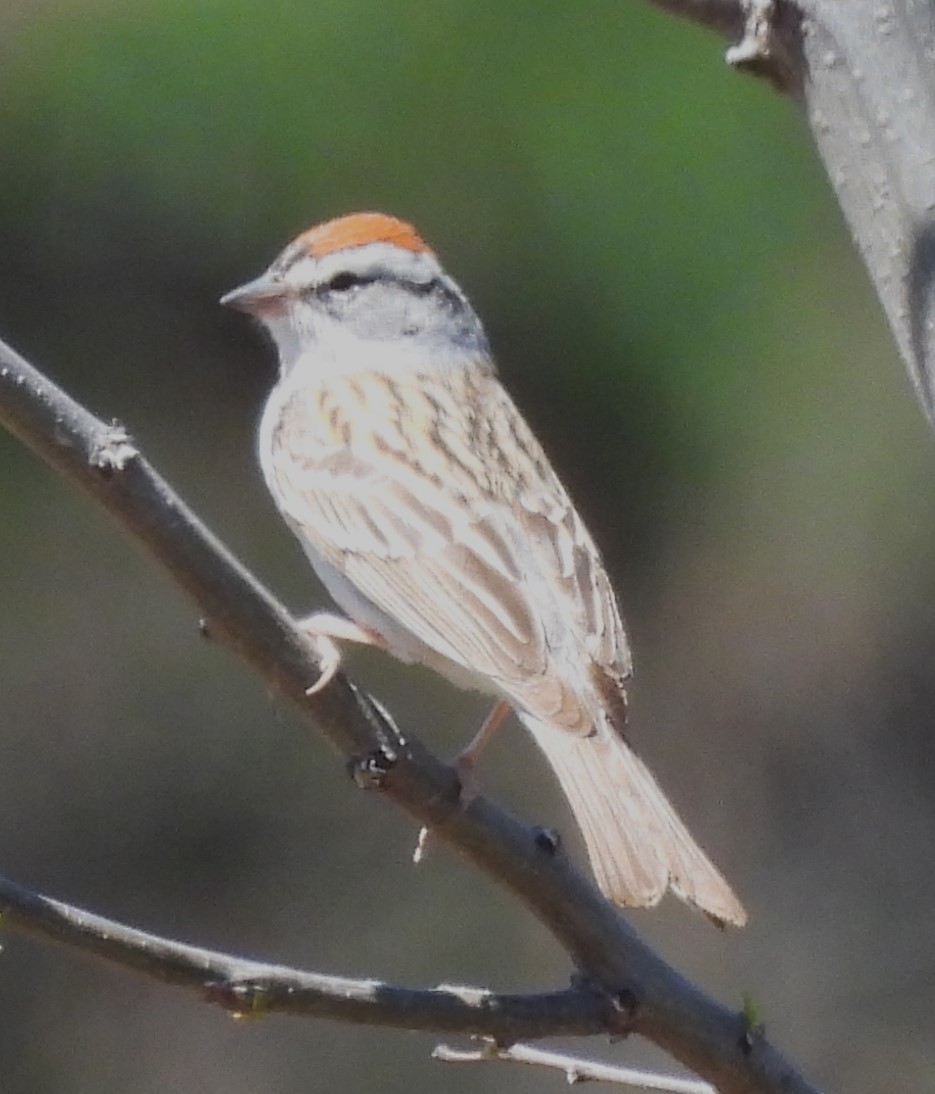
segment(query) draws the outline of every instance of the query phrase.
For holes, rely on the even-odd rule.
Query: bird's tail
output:
[[[529,717],[522,718],[553,767],[580,826],[598,885],[606,896],[621,906],[655,906],[668,888],[719,924],[744,925],[748,916],[722,876],[693,839],[645,765],[621,737],[608,728],[583,738]]]

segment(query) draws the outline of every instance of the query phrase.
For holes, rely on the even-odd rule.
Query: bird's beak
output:
[[[285,295],[283,284],[267,272],[224,295],[220,300],[221,305],[232,307],[255,316],[259,316],[277,311],[283,307]]]

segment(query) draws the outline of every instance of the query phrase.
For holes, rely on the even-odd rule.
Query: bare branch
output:
[[[649,0],[657,5],[713,29],[735,42],[744,33],[739,52],[728,50],[728,58],[769,77],[802,107],[830,181],[863,258],[929,422],[935,429],[935,82],[932,78],[932,57],[935,53],[935,6],[914,0],[665,0]]]
[[[378,980],[342,978],[263,963],[168,940],[27,890],[0,877],[0,914],[3,926],[62,943],[81,952],[96,955],[157,980],[200,992],[207,1000],[238,1014],[256,1016],[273,1012],[329,1018],[359,1024],[490,1037],[503,1045],[522,1037],[595,1034],[606,1031],[612,1009],[606,998],[582,987],[557,992],[523,995],[496,994],[479,988],[445,985],[427,991],[390,985]]]
[[[305,689],[319,677],[311,650],[289,614],[214,538],[143,458],[124,430],[96,419],[0,341],[0,421],[56,468],[96,498],[166,569],[200,606],[211,632],[239,654],[349,758],[358,782],[377,788],[522,900],[554,934],[580,969],[617,1007],[616,1031],[642,1033],[727,1094],[783,1091],[787,1094],[814,1090],[762,1035],[753,1036],[743,1015],[713,1001],[651,951],[614,907],[577,870],[562,850],[479,795],[462,804],[456,774],[434,757],[408,732],[404,737],[375,703],[340,673],[327,688],[308,697]]]
[[[904,0],[850,0],[843,5],[827,0],[802,2],[803,17],[798,43],[801,60],[797,98],[801,101],[831,182],[864,259],[930,423],[935,425],[935,89],[931,60],[935,46],[935,10],[931,4]]]
[[[543,1050],[522,1044],[515,1044],[505,1050],[489,1044],[474,1050],[462,1050],[441,1044],[433,1051],[433,1057],[445,1062],[458,1063],[472,1063],[496,1060],[534,1065],[562,1071],[569,1084],[591,1081],[605,1081],[641,1090],[666,1092],[666,1094],[715,1094],[715,1088],[705,1082],[639,1070],[608,1065],[577,1057]]]

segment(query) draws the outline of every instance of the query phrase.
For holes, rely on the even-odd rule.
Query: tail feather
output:
[[[744,925],[748,916],[729,886],[686,829],[646,766],[619,735],[608,730],[584,738],[527,717],[523,719],[554,769],[583,834],[596,880],[604,894],[621,906],[651,906],[657,904],[668,888],[719,924]]]

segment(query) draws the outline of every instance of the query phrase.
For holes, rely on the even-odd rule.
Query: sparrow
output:
[[[259,459],[268,488],[322,583],[346,615],[318,614],[306,622],[325,654],[324,685],[341,658],[334,640],[375,644],[405,662],[426,665],[459,686],[491,694],[497,701],[475,744],[486,738],[511,707],[549,760],[579,824],[596,880],[606,896],[622,907],[654,906],[668,889],[719,924],[744,925],[745,909],[686,828],[626,736],[627,683],[631,675],[631,652],[614,592],[597,547],[541,446],[500,381],[483,326],[464,294],[412,226],[391,216],[367,211],[330,220],[299,235],[264,273],[221,299],[263,322],[279,351],[279,377],[264,408],[259,433]]]

